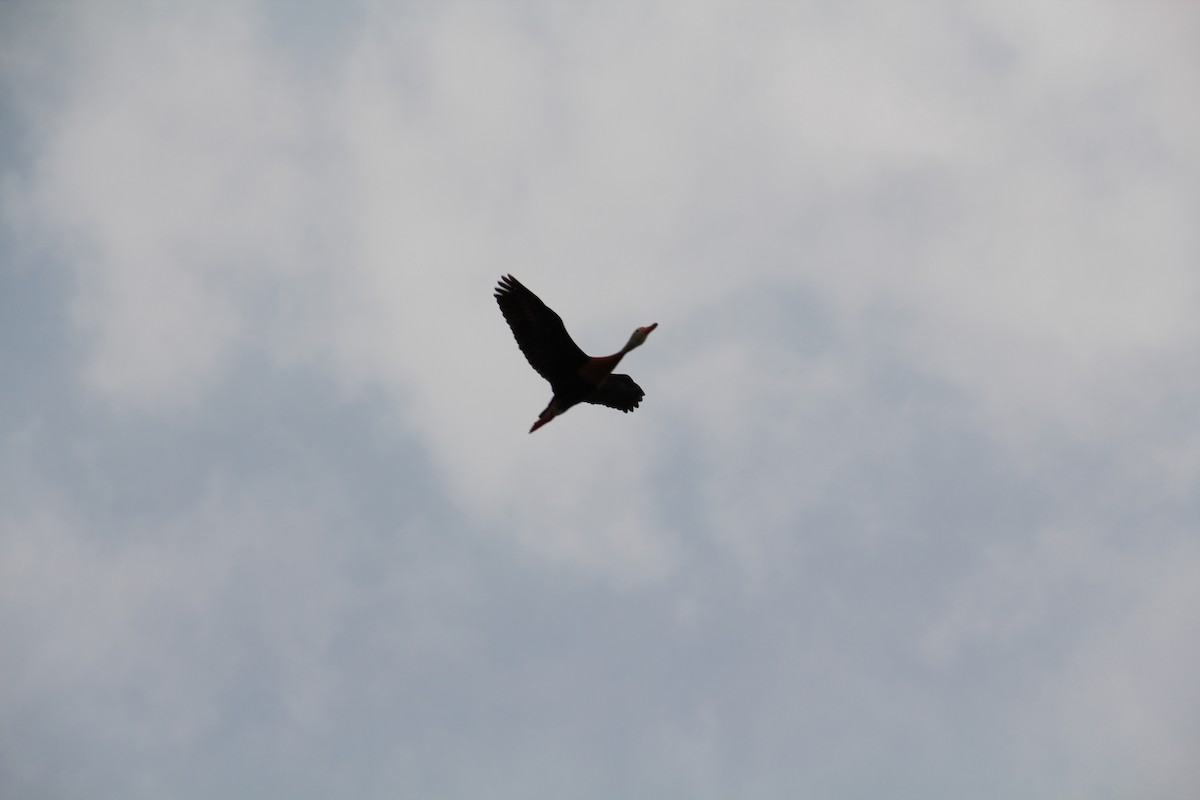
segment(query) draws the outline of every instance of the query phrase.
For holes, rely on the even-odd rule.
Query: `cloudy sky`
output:
[[[690,3],[384,2],[23,2],[0,9],[0,796],[44,800],[158,798],[979,798],[1188,800],[1200,793],[1200,15],[1187,1]],[[550,392],[522,358],[491,297],[496,278],[511,271],[561,313],[585,351],[613,352],[639,324],[660,327],[623,365],[648,392],[636,414],[583,406],[528,435]]]

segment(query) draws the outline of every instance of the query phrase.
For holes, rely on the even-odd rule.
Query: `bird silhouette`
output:
[[[554,396],[530,428],[530,434],[580,402],[602,405],[627,413],[636,408],[644,397],[644,391],[626,374],[612,373],[615,367],[627,353],[641,345],[656,327],[657,323],[635,329],[628,342],[621,350],[611,355],[598,357],[588,356],[571,339],[560,316],[511,275],[501,276],[495,291],[495,298],[522,352],[534,370],[550,383]]]

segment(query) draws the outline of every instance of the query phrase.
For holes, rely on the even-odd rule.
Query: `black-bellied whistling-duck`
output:
[[[627,375],[612,372],[625,354],[642,344],[658,323],[636,329],[625,346],[615,354],[601,357],[587,356],[571,339],[559,315],[511,275],[501,277],[495,292],[496,300],[522,352],[532,367],[551,384],[554,396],[530,429],[531,433],[580,402],[598,404],[628,412],[636,408],[644,396],[643,390]]]

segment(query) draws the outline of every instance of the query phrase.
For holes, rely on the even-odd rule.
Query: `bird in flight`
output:
[[[602,405],[627,413],[637,408],[645,393],[628,375],[613,373],[613,369],[628,352],[641,345],[658,324],[637,328],[623,348],[613,355],[598,357],[587,356],[572,340],[559,316],[513,276],[507,275],[500,278],[495,293],[495,298],[522,352],[532,367],[551,385],[553,396],[530,429],[531,433],[580,402]]]

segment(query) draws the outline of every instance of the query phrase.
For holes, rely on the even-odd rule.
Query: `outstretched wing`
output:
[[[522,352],[532,367],[545,379],[555,386],[575,375],[588,358],[570,337],[560,317],[529,290],[510,275],[500,278],[495,293],[497,302]]]
[[[602,405],[627,413],[635,409],[644,397],[644,392],[628,375],[613,373],[598,388],[585,398],[585,402]]]

